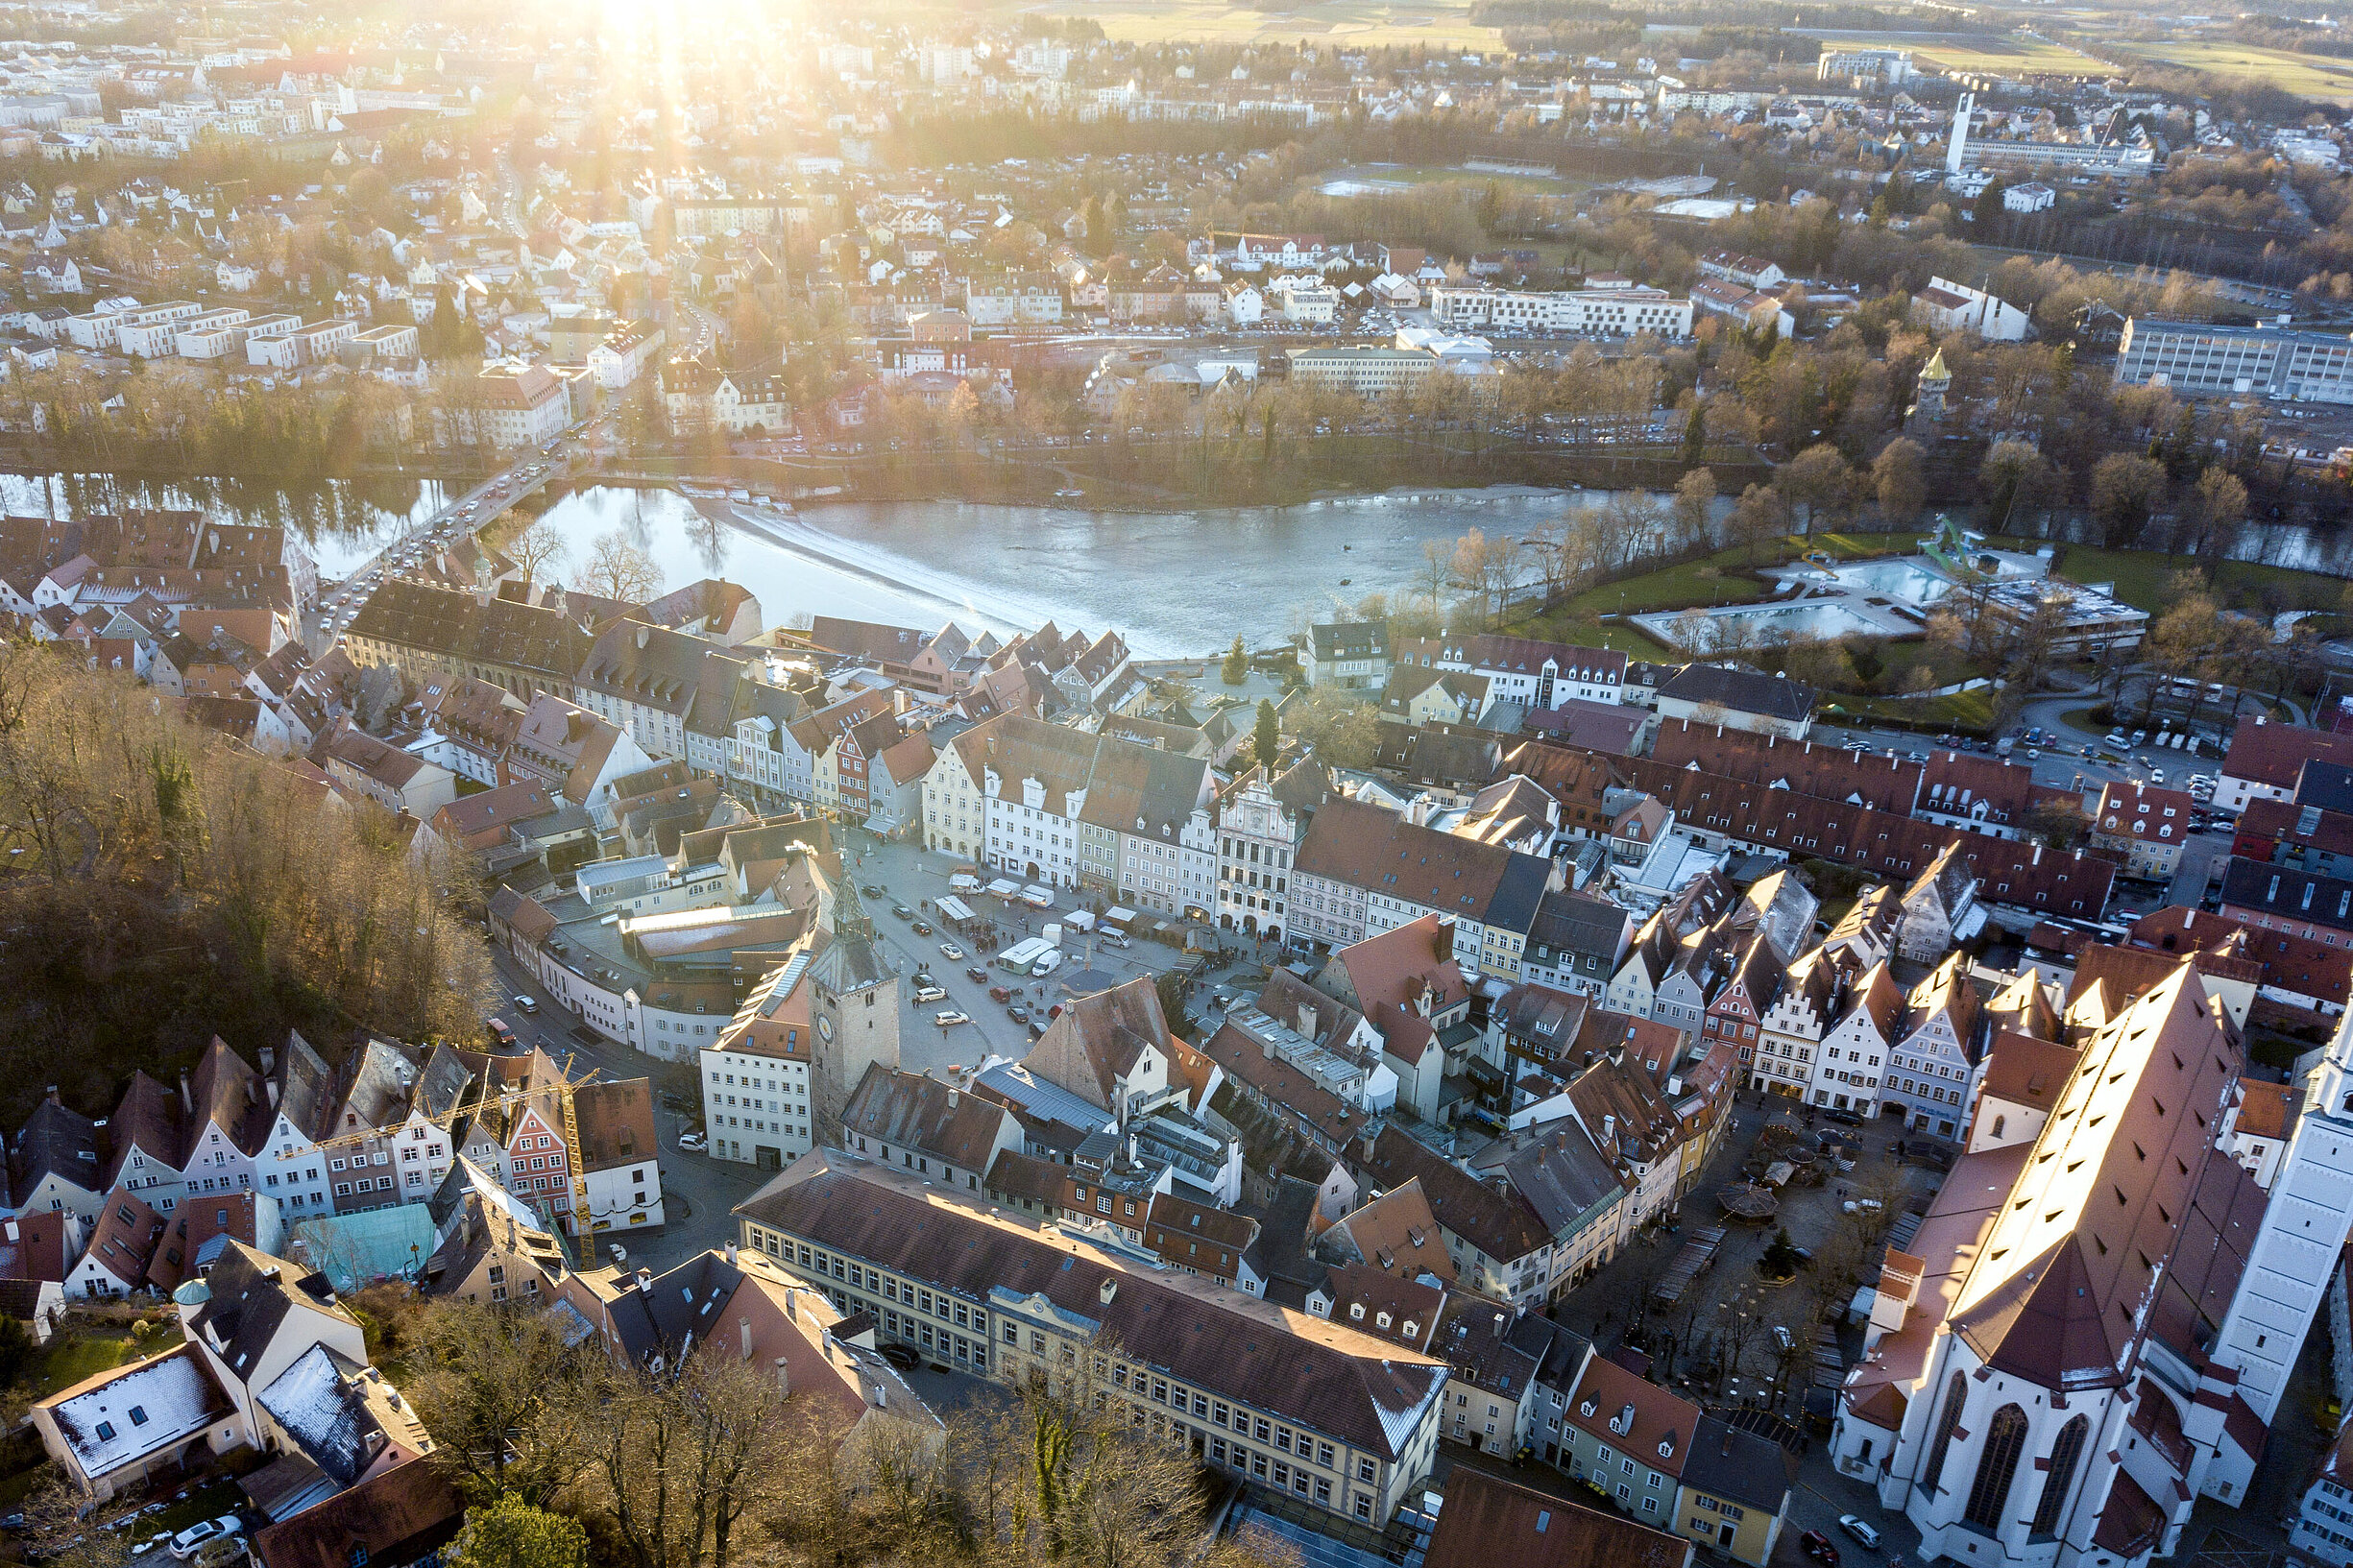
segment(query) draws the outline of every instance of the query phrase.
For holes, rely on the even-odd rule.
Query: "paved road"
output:
[[[667,1074],[662,1065],[579,1026],[573,1016],[545,1003],[535,1015],[509,1008],[502,1010],[523,1045],[538,1047],[576,1069],[592,1068],[607,1078],[626,1079],[656,1074],[655,1121],[667,1221],[660,1230],[598,1237],[599,1256],[580,1259],[583,1264],[604,1263],[603,1245],[618,1238],[627,1248],[630,1266],[647,1266],[658,1272],[699,1251],[731,1241],[737,1232],[728,1211],[765,1181],[769,1173],[732,1162],[719,1162],[677,1149],[678,1134],[700,1122],[700,1114],[681,1115],[663,1106],[658,1089]],[[504,951],[494,947],[493,953],[501,983],[510,996],[533,991],[525,975]]]
[[[429,547],[437,535],[448,541],[478,533],[519,501],[571,471],[564,453],[568,445],[593,442],[611,415],[607,412],[578,423],[552,445],[556,450],[528,446],[515,453],[506,465],[465,491],[449,495],[439,510],[409,524],[375,553],[353,567],[341,584],[321,584],[321,603],[312,614],[307,639],[316,654],[332,645],[339,631],[354,617],[382,580],[402,574],[397,559],[404,550]],[[492,495],[501,484],[507,488],[503,496]],[[349,590],[339,602],[335,594]]]

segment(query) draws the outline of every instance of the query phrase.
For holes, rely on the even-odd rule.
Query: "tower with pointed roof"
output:
[[[1939,347],[1920,372],[1911,417],[1931,423],[1939,422],[1945,418],[1952,377]]]
[[[808,970],[813,1042],[811,1082],[812,1133],[815,1144],[838,1144],[841,1113],[869,1065],[879,1063],[895,1070],[900,1062],[901,977],[882,949],[855,884],[845,868],[836,885],[820,901],[818,945]]]

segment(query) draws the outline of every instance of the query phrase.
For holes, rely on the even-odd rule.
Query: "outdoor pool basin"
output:
[[[1915,557],[1872,561],[1830,569],[1828,575],[1848,591],[1883,596],[1898,602],[1916,606],[1928,604],[1951,591],[1953,584],[1945,577],[1922,565]]]

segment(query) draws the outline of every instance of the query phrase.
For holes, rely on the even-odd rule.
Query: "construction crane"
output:
[[[585,1169],[574,1098],[576,1089],[599,1081],[600,1070],[593,1069],[576,1081],[561,1071],[555,1084],[505,1091],[496,1096],[461,1103],[439,1115],[411,1116],[449,1134],[458,1120],[495,1110],[499,1112],[551,1094],[556,1098],[568,1168],[567,1184],[572,1195],[569,1205],[575,1235],[586,1238],[593,1227],[593,1217],[586,1193]],[[387,1141],[397,1128],[371,1128],[312,1140],[312,1147],[319,1150]]]

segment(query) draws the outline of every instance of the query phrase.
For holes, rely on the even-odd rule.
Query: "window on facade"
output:
[[[1944,1464],[1953,1435],[1959,1422],[1967,1394],[1965,1374],[1955,1371],[1949,1385],[1946,1400],[1924,1478],[1925,1483],[1932,1492],[1940,1488]]]
[[[2031,1524],[2031,1535],[2048,1538],[2055,1534],[2060,1515],[2088,1434],[2088,1417],[2078,1414],[2062,1427],[2050,1458],[2042,1491]]]
[[[1997,1411],[1989,1425],[1964,1516],[1971,1523],[1989,1531],[1999,1529],[2002,1510],[2027,1435],[2027,1419],[2016,1405],[2006,1405]]]

